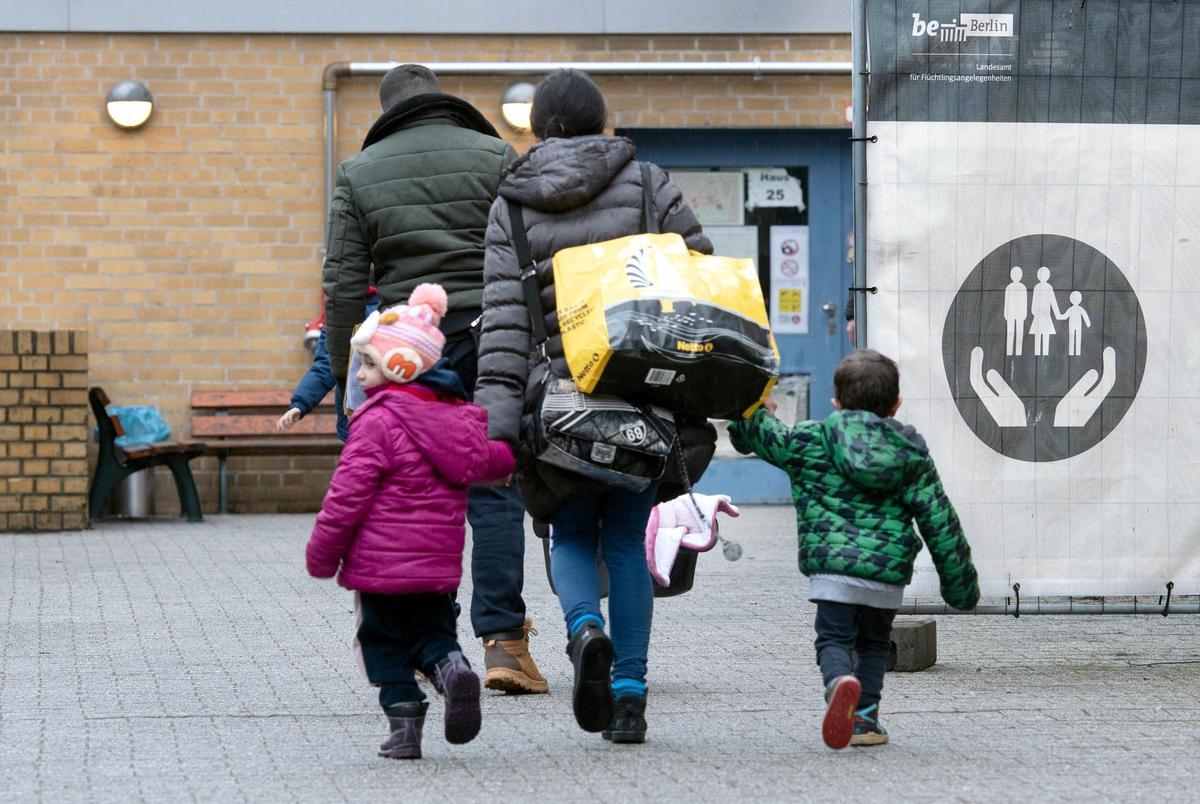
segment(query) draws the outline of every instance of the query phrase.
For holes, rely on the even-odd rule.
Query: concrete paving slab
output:
[[[613,746],[577,729],[569,709],[570,672],[559,608],[547,588],[539,546],[530,539],[527,555],[528,605],[540,632],[532,648],[552,688],[549,697],[485,696],[483,733],[467,746],[449,746],[440,734],[441,703],[433,701],[423,762],[379,760],[373,751],[386,732],[372,691],[361,679],[348,650],[353,622],[350,593],[306,576],[302,554],[313,516],[224,516],[193,525],[181,522],[107,523],[85,533],[0,536],[0,796],[10,801],[689,801],[835,801],[855,799],[1005,801],[1188,799],[1197,780],[1200,620],[1199,616],[938,617],[939,663],[926,672],[889,675],[881,713],[893,741],[883,748],[828,751],[820,740],[821,688],[812,653],[812,608],[796,566],[793,511],[788,507],[751,507],[724,529],[745,546],[745,559],[729,564],[716,551],[701,557],[693,593],[657,602],[651,657],[650,740],[643,746]],[[467,656],[478,668],[483,653],[460,622]]]

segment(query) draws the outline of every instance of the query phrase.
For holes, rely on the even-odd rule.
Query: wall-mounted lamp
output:
[[[153,98],[145,85],[137,81],[129,80],[118,83],[110,90],[106,99],[107,114],[115,125],[123,129],[138,129],[147,122],[153,110]]]
[[[502,116],[506,124],[519,133],[529,132],[531,128],[530,120],[532,104],[536,88],[533,84],[526,82],[522,82],[511,85],[507,88],[502,96],[501,109]]]

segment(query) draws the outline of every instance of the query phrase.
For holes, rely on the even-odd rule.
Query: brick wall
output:
[[[849,36],[360,36],[0,34],[0,124],[6,143],[0,155],[0,303],[8,327],[85,327],[90,335],[90,382],[104,386],[115,404],[156,404],[179,437],[189,436],[189,394],[193,388],[277,388],[292,386],[309,364],[301,343],[303,323],[317,316],[320,304],[319,275],[323,234],[321,77],[324,66],[333,61],[598,60],[849,60]],[[850,76],[766,77],[600,77],[614,127],[727,126],[839,126],[850,97]],[[230,467],[249,476],[235,478],[234,510],[312,509],[318,502],[332,463],[320,471],[288,466],[297,482],[267,487],[273,464],[232,458]],[[377,78],[345,79],[339,92],[338,158],[354,153],[378,112]],[[104,97],[111,85],[130,77],[143,81],[155,96],[155,115],[141,131],[120,132],[104,116]],[[499,99],[510,78],[447,77],[444,88],[475,103],[507,136],[498,114]],[[209,477],[216,461],[196,462],[206,511],[216,504]],[[533,143],[529,136],[511,138],[519,151]],[[170,481],[155,484],[168,505]]]
[[[0,531],[81,529],[87,526],[88,468],[86,458],[88,426],[87,380],[88,374],[88,334],[83,331],[56,331],[0,330]]]

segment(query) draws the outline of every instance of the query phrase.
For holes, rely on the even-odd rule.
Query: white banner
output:
[[[869,345],[900,360],[904,403],[899,416],[924,434],[969,538],[985,596],[1009,595],[1017,582],[1023,595],[1159,595],[1172,580],[1175,594],[1200,594],[1200,323],[1200,125],[1200,106],[1179,70],[1200,72],[1179,37],[1150,47],[1105,8],[1076,10],[1075,33],[1058,34],[1050,1],[992,2],[990,20],[932,19],[926,2],[883,0],[871,4],[872,83],[868,154],[868,282],[880,291],[868,297]],[[938,581],[926,556],[910,593],[935,597]],[[1037,43],[1053,29],[1053,55]],[[1017,31],[1032,39],[1019,49]]]

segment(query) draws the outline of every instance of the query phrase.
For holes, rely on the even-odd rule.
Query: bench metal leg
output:
[[[219,488],[218,492],[219,498],[219,513],[223,515],[227,513],[227,453],[219,453]]]
[[[100,519],[108,505],[110,497],[116,486],[131,473],[114,461],[108,460],[102,455],[99,460],[89,488],[89,519],[93,521]]]
[[[195,522],[203,521],[202,512],[198,495],[190,469],[187,456],[179,455],[171,458],[167,464],[172,473],[180,502],[182,512],[188,521]]]

